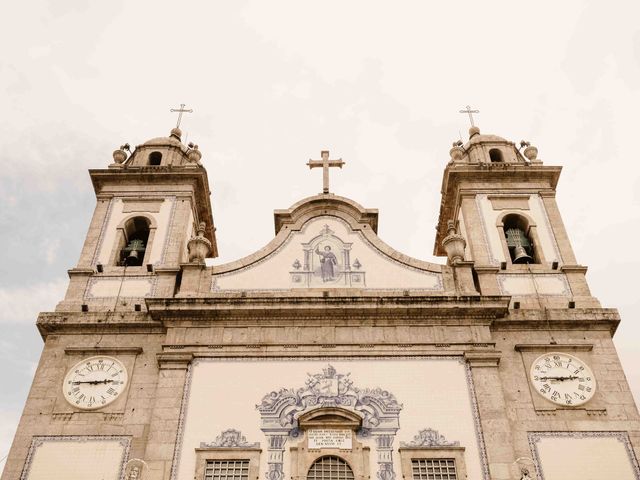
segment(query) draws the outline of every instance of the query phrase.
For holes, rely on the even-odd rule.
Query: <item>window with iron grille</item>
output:
[[[316,460],[311,466],[307,474],[307,480],[353,480],[354,476],[353,471],[347,463],[339,457],[335,456],[323,456]]]
[[[443,458],[444,459],[412,459],[412,472],[413,480],[456,480],[458,479],[455,466],[455,460]]]
[[[249,460],[208,460],[206,463],[204,480],[248,480]]]

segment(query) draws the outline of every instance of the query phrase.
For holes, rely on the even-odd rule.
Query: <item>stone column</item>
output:
[[[552,232],[558,246],[562,258],[558,259],[561,263],[569,265],[575,265],[577,262],[575,255],[573,251],[555,199],[555,192],[550,191],[548,192],[544,191],[539,193],[548,217]]]
[[[155,398],[152,408],[148,439],[145,452],[144,459],[149,468],[147,479],[152,480],[167,480],[171,478],[172,468],[178,468],[174,463],[181,446],[177,444],[178,433],[184,419],[180,418],[189,365],[192,359],[192,354],[172,354],[160,353],[158,359],[160,369]]]
[[[491,480],[512,480],[511,471],[515,456],[510,425],[508,417],[507,408],[502,388],[502,383],[498,369],[500,358],[500,352],[465,352],[465,358],[470,366],[476,397],[481,426],[487,455],[490,475]]]
[[[377,450],[377,461],[378,465],[377,480],[395,480],[395,473],[393,467],[393,447],[394,435],[390,434],[375,435]]]
[[[268,469],[265,473],[265,480],[283,480],[284,476],[283,466],[284,458],[284,449],[287,439],[287,433],[283,434],[267,434],[268,448]]]
[[[111,204],[113,200],[112,196],[98,195],[97,202],[89,228],[85,240],[77,266],[80,268],[91,268],[93,265],[93,258],[97,253],[97,249],[99,245],[103,226],[108,220],[107,216],[109,215]]]

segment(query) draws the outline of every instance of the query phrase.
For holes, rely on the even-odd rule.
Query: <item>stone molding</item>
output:
[[[71,354],[86,355],[90,354],[95,355],[137,355],[143,352],[143,347],[119,347],[115,346],[111,347],[94,347],[88,346],[86,347],[68,347],[64,349],[65,354]]]
[[[104,441],[116,441],[124,448],[119,470],[120,472],[120,477],[124,476],[124,471],[125,465],[128,459],[131,446],[131,437],[120,435],[40,435],[33,436],[21,475],[19,480],[28,480],[29,476],[29,472],[37,449],[46,442],[81,442]]]
[[[242,435],[241,431],[234,429],[228,429],[223,431],[211,442],[201,442],[199,449],[222,449],[239,448],[244,450],[249,449],[260,449],[260,442],[247,442],[246,437]]]
[[[547,351],[551,352],[560,350],[561,351],[565,350],[584,351],[593,351],[593,344],[516,344],[513,349],[519,352],[528,351],[543,352]]]
[[[538,480],[546,480],[538,449],[538,443],[544,438],[614,438],[623,444],[636,479],[640,480],[640,467],[630,440],[628,432],[624,431],[537,431],[537,432],[527,432],[529,446],[537,472],[537,476]]]
[[[415,435],[413,440],[409,442],[400,442],[400,449],[409,449],[429,447],[460,447],[460,441],[450,441],[446,440],[445,436],[440,434],[438,431],[430,428],[426,428],[419,431],[417,435]]]
[[[501,356],[501,352],[499,351],[484,352],[470,351],[466,351],[464,354],[464,359],[468,362],[469,366],[473,368],[484,367],[498,367],[500,362]]]

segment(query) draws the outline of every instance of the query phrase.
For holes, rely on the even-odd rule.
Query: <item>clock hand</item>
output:
[[[554,376],[551,376],[547,377],[540,377],[540,380],[556,380],[560,381],[569,380],[573,380],[578,378],[580,377],[574,376],[564,377]]]
[[[112,380],[105,379],[106,380],[83,381],[79,381],[73,382],[71,383],[75,385],[82,384],[86,384],[95,385],[102,384],[111,383],[114,381]]]

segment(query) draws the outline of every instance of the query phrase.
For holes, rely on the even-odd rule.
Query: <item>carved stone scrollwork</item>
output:
[[[284,445],[288,437],[298,435],[298,420],[300,414],[320,408],[337,407],[352,411],[362,419],[362,427],[358,435],[375,435],[378,454],[378,480],[395,480],[392,456],[395,433],[399,428],[399,415],[402,407],[393,394],[378,387],[372,388],[359,388],[354,385],[349,373],[345,374],[339,373],[329,364],[322,373],[308,374],[305,386],[297,389],[283,388],[265,395],[260,404],[255,406],[261,415],[261,429],[267,435],[269,456],[268,462],[269,468],[266,474],[266,480],[283,480],[283,459]]]
[[[401,447],[429,447],[452,446],[458,446],[460,445],[459,441],[449,441],[435,429],[427,428],[419,431],[411,442],[401,442]]]
[[[253,443],[247,442],[247,441],[240,431],[233,429],[227,429],[217,436],[214,441],[209,443],[203,442],[200,443],[200,448],[259,448],[260,444],[257,442]]]
[[[212,246],[210,241],[204,236],[206,226],[205,222],[200,222],[195,236],[191,237],[188,243],[188,254],[189,262],[203,263],[211,251]]]

